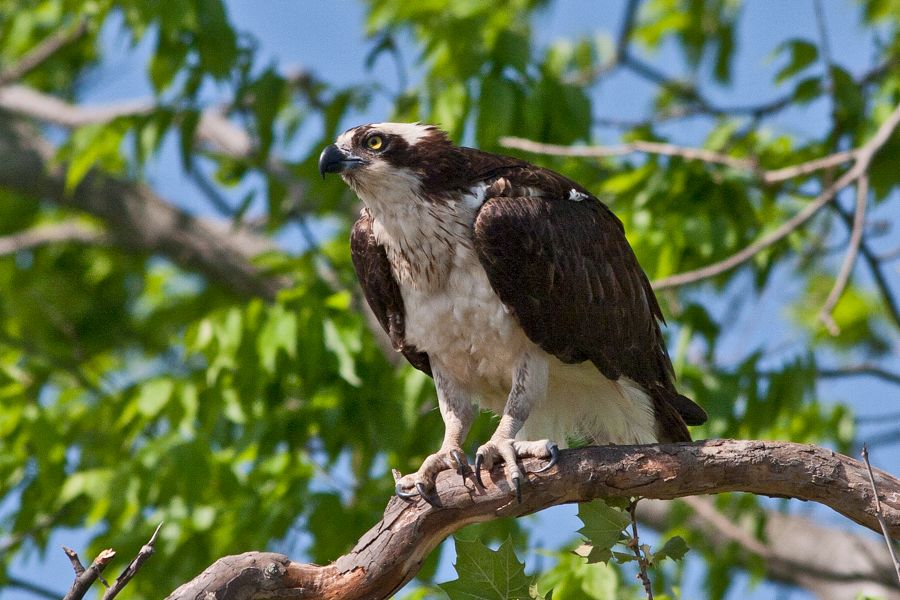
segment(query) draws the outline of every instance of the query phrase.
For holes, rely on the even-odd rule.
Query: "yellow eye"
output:
[[[374,150],[378,150],[382,148],[383,144],[383,138],[378,135],[373,135],[367,139],[366,144],[368,148]]]

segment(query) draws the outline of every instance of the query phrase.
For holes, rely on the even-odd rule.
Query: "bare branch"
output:
[[[101,573],[116,554],[114,550],[110,549],[102,550],[89,567],[76,576],[72,586],[64,598],[64,600],[81,600],[87,592],[94,581],[99,577]]]
[[[893,293],[882,268],[883,258],[879,258],[863,240],[860,245],[860,252],[870,271],[876,287],[879,291],[884,301],[888,316],[897,328],[900,328],[900,304]],[[837,202],[829,205],[838,215],[852,232],[852,217]]]
[[[77,578],[83,573],[84,573],[85,569],[78,556],[77,552],[70,548],[63,546],[62,548],[64,552],[69,559],[72,565],[72,566]]]
[[[696,160],[708,163],[724,165],[735,169],[749,172],[759,179],[766,186],[809,174],[854,160],[857,151],[841,151],[828,156],[776,170],[759,170],[758,160],[738,158],[701,148],[684,147],[671,144],[645,141],[638,141],[616,146],[570,146],[541,143],[517,137],[504,137],[499,140],[502,146],[545,155],[601,158],[626,155],[638,152],[679,157],[689,160]]]
[[[543,154],[559,156],[590,157],[604,157],[619,156],[639,152],[679,157],[689,160],[697,160],[709,163],[720,164],[741,170],[756,171],[757,163],[753,160],[737,158],[705,149],[676,146],[671,144],[646,141],[637,141],[617,146],[565,146],[550,144],[544,144],[521,138],[511,137],[504,137],[499,140],[502,146]]]
[[[654,282],[654,287],[659,290],[693,283],[722,274],[746,262],[758,253],[783,239],[800,227],[823,207],[832,201],[836,194],[865,174],[873,157],[886,142],[900,121],[900,105],[898,105],[876,132],[872,138],[855,152],[855,161],[852,167],[841,176],[838,180],[821,192],[819,196],[790,219],[786,221],[775,230],[726,259],[699,269],[671,276]]]
[[[44,225],[28,230],[6,236],[0,237],[0,256],[12,254],[25,250],[30,250],[43,245],[61,242],[76,242],[86,244],[107,244],[110,240],[109,236],[102,232],[83,223],[72,221]]]
[[[764,171],[759,176],[764,184],[770,185],[791,179],[803,176],[822,170],[838,166],[851,161],[855,158],[855,151],[841,151],[821,158],[812,160],[792,166],[774,170]]]
[[[900,564],[895,553],[894,547],[888,527],[883,514],[881,502],[879,498],[879,494],[870,460],[867,446],[863,445],[861,454],[865,463],[872,489],[875,506],[875,514],[885,539],[887,545],[888,551],[895,568],[898,583],[900,583]]]
[[[140,550],[136,556],[126,567],[115,581],[112,586],[107,589],[101,600],[112,600],[128,583],[137,573],[142,565],[154,552],[154,545],[163,523],[161,522],[157,527],[149,540]]]
[[[75,27],[65,28],[55,32],[42,41],[25,55],[16,63],[0,71],[0,87],[22,78],[42,64],[62,48],[82,37],[87,31],[88,20],[81,20]]]
[[[0,89],[0,108],[45,122],[69,128],[98,123],[104,123],[123,116],[134,116],[148,114],[154,110],[156,104],[151,100],[134,100],[102,105],[76,105],[21,85],[10,85]]]
[[[864,173],[858,178],[857,185],[856,206],[851,234],[847,251],[833,286],[819,314],[819,318],[825,325],[831,334],[835,336],[840,333],[840,329],[832,317],[832,313],[849,282],[851,274],[855,265],[862,239],[865,222],[865,218],[868,193],[868,176]]]
[[[498,464],[482,490],[450,469],[438,474],[436,491],[443,508],[435,508],[422,501],[407,503],[394,497],[386,508],[384,519],[364,535],[352,551],[326,567],[294,563],[281,554],[253,552],[221,559],[170,595],[170,600],[216,596],[220,600],[275,598],[387,598],[413,577],[426,556],[448,535],[468,524],[497,518],[523,516],[557,504],[587,501],[596,498],[669,498],[734,491],[799,498],[823,503],[872,530],[879,527],[864,464],[824,448],[783,442],[715,440],[703,442],[633,446],[604,446],[562,451],[558,465],[542,475],[531,472],[521,504],[515,501],[515,491],[509,487]],[[883,498],[882,507],[890,535],[900,538],[900,480],[882,471],[872,470]],[[526,472],[538,468],[538,460],[526,459]]]

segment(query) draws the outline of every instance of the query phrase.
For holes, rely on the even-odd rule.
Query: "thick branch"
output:
[[[544,474],[530,474],[522,503],[518,503],[502,475],[502,464],[496,467],[485,490],[480,490],[469,480],[462,482],[456,472],[444,471],[437,477],[437,493],[444,508],[434,508],[422,501],[408,504],[394,497],[386,509],[384,519],[363,536],[352,551],[326,567],[295,563],[280,554],[252,552],[222,559],[169,595],[170,600],[215,596],[220,600],[267,598],[302,598],[345,599],[389,597],[414,576],[425,558],[444,538],[468,524],[504,517],[517,517],[560,504],[586,501],[596,498],[628,498],[633,496],[666,499],[702,494],[738,491],[816,501],[875,531],[878,527],[872,493],[864,465],[848,457],[814,446],[780,442],[718,440],[677,444],[591,447],[562,452],[558,466]],[[900,480],[879,470],[875,475],[882,498],[881,505],[891,535],[900,540]],[[526,469],[533,470],[538,463],[525,460]]]

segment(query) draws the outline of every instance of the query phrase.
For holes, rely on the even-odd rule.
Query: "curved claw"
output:
[[[397,496],[403,500],[408,501],[414,499],[417,494],[403,491],[400,483],[397,483],[395,487],[395,492]]]
[[[512,480],[514,484],[516,494],[517,502],[521,505],[522,499],[521,482],[520,477],[517,475],[512,477]]]
[[[484,484],[481,477],[481,467],[484,461],[484,457],[482,453],[477,453],[475,459],[474,471],[475,479],[478,485],[483,489],[486,488]]]
[[[559,450],[557,444],[548,444],[548,450],[551,455],[550,460],[547,465],[533,472],[535,473],[541,473],[546,471],[550,469],[557,464],[559,456]]]
[[[467,470],[469,466],[468,461],[465,455],[460,452],[456,450],[451,450],[450,454],[454,459],[458,465],[457,473],[465,480],[466,469]]]
[[[436,497],[429,495],[423,483],[420,482],[415,484],[415,486],[419,496],[420,496],[427,502],[431,505],[435,507],[439,507],[440,505]]]

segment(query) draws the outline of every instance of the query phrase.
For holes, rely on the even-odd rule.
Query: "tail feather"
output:
[[[650,394],[653,401],[656,419],[657,439],[661,442],[691,442],[691,436],[688,430],[687,425],[698,425],[704,423],[708,417],[704,410],[690,399],[662,386],[651,389]]]

